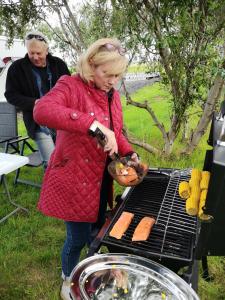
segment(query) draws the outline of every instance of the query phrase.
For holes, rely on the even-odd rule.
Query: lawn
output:
[[[11,300],[15,299],[22,300],[58,300],[61,281],[60,277],[61,271],[60,254],[64,239],[65,234],[63,222],[55,219],[46,217],[37,211],[36,206],[39,194],[39,189],[34,187],[21,185],[13,186],[13,173],[7,176],[10,189],[14,199],[23,206],[29,209],[29,215],[20,213],[16,216],[10,217],[6,223],[0,224],[0,300]],[[123,102],[124,116],[124,120],[129,130],[139,137],[145,139],[154,145],[160,146],[162,143],[161,138],[157,129],[146,112],[134,107],[128,106]],[[199,296],[204,300],[220,300],[225,299],[225,287],[224,283],[225,271],[225,261],[224,257],[209,257],[210,274],[214,277],[213,281],[209,283],[201,279],[201,269],[200,267],[199,286]],[[151,167],[173,167],[184,168],[194,166],[202,169],[205,151],[208,147],[206,142],[207,135],[202,140],[196,151],[188,157],[176,158],[176,151],[174,155],[170,160],[163,158],[158,158],[148,153],[137,147],[136,150],[141,156],[143,160],[148,162]],[[135,100],[147,99],[151,99],[151,104],[162,122],[168,127],[169,112],[169,95],[159,83],[149,87],[145,87],[139,91],[133,96]],[[41,182],[43,172],[41,168],[32,168],[23,167],[23,176],[28,178],[36,182]],[[1,216],[8,212],[10,208],[1,195]],[[20,133],[25,134],[25,132],[22,121],[19,121]],[[120,193],[124,190],[116,185],[115,188],[116,194]],[[177,151],[182,145],[179,140],[174,147]],[[84,250],[82,257],[86,254]]]

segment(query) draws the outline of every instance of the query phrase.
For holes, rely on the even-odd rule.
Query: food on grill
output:
[[[193,168],[191,172],[191,179],[192,183],[196,181],[200,181],[201,179],[201,170],[194,168]]]
[[[145,217],[141,219],[141,220],[137,226],[134,232],[132,239],[132,241],[146,241],[148,238],[150,234],[152,228],[155,222],[155,219],[150,217]]]
[[[199,206],[198,217],[202,220],[206,221],[210,219],[210,216],[204,213],[203,208],[205,205],[207,194],[208,190],[207,189],[203,189],[201,193]]]
[[[192,216],[196,216],[198,213],[199,202],[197,201],[196,200],[193,196],[190,196],[186,201],[186,210],[187,214]]]
[[[201,183],[200,181],[200,186],[201,190],[209,189],[208,188],[210,177],[210,172],[206,171],[203,171],[202,174]]]
[[[189,198],[187,199],[186,204],[186,210],[187,214],[194,216],[198,214],[199,203],[200,199],[200,195],[201,193],[199,183],[198,183],[194,181],[192,184],[191,190],[191,194]]]
[[[206,190],[201,191],[200,199],[200,203],[204,203],[205,204],[206,199],[208,190],[204,189]]]
[[[187,181],[181,181],[179,185],[179,194],[181,198],[186,199],[190,197],[191,192],[189,184]]]
[[[190,195],[186,202],[186,210],[187,214],[194,216],[198,215],[198,217],[202,220],[208,220],[209,216],[205,214],[204,215],[203,208],[205,205],[206,198],[207,194],[210,177],[210,172],[206,171],[201,171],[197,169],[192,169],[191,174],[191,178],[189,182],[189,186],[191,191]],[[185,191],[185,187],[183,183],[183,188],[180,183],[179,190],[179,194],[183,199],[182,194],[181,194],[183,190],[184,196],[186,195]]]
[[[121,239],[124,233],[125,233],[129,226],[135,214],[127,212],[124,211],[119,218],[111,230],[109,234],[110,236],[115,238],[117,239]]]
[[[200,200],[200,196],[201,192],[199,184],[196,184],[195,181],[192,185],[191,190],[191,198],[192,196],[194,200],[195,198],[195,200],[198,204]]]

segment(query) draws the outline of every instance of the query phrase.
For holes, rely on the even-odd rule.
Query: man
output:
[[[66,74],[70,75],[68,68],[64,62],[59,58],[51,55],[48,50],[49,49],[46,37],[40,32],[34,31],[26,34],[25,43],[27,49],[27,53],[24,58],[15,61],[10,67],[7,75],[5,96],[8,102],[16,107],[23,112],[23,118],[29,137],[35,140],[43,162],[44,168],[46,168],[51,154],[54,149],[54,134],[52,134],[53,130],[51,130],[46,127],[39,126],[33,119],[33,108],[36,100],[40,98],[50,90],[61,76]]]

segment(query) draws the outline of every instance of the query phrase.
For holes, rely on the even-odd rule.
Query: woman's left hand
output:
[[[131,160],[135,162],[136,163],[140,163],[140,160],[138,155],[135,151],[131,156]]]

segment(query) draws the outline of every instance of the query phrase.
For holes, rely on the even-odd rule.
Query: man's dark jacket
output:
[[[35,138],[35,131],[39,125],[34,122],[33,116],[33,109],[36,99],[40,98],[39,93],[38,87],[34,76],[32,70],[32,65],[27,54],[26,54],[24,58],[15,61],[10,67],[7,74],[5,96],[8,102],[16,107],[23,112],[23,117],[26,128],[29,136],[33,139]],[[47,58],[52,75],[52,86],[54,86],[56,82],[61,76],[66,74],[71,75],[65,63],[59,58],[48,54]]]

